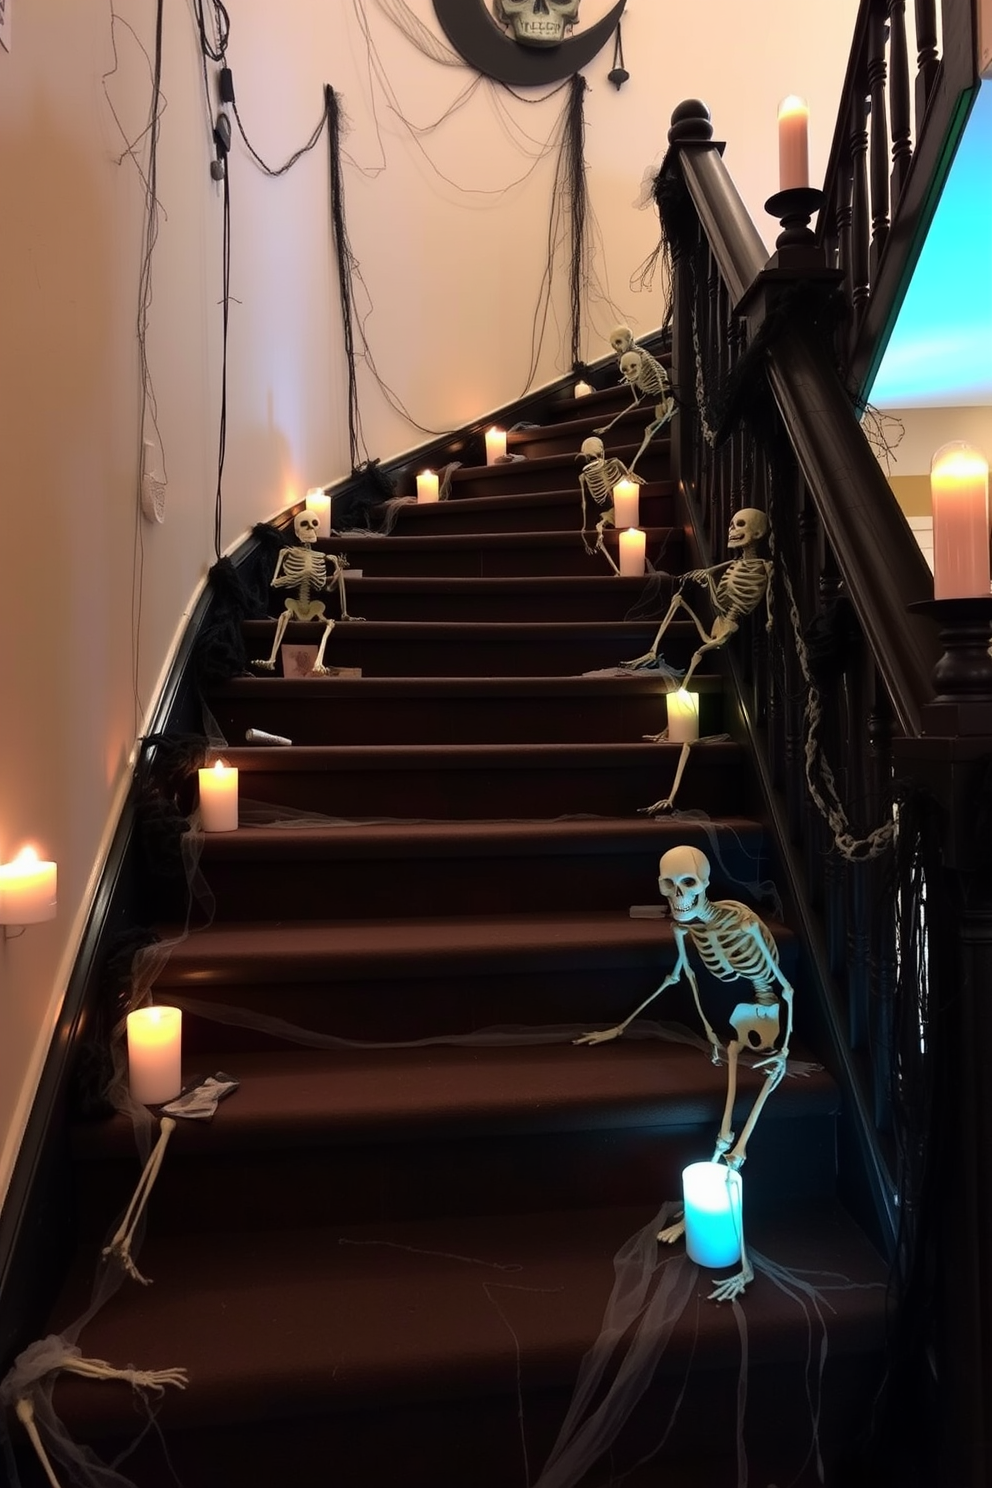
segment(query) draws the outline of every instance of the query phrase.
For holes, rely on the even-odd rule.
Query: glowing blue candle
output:
[[[742,1236],[742,1181],[740,1173],[721,1163],[697,1162],[683,1170],[686,1251],[690,1258],[701,1266],[717,1268],[731,1266],[740,1260]]]

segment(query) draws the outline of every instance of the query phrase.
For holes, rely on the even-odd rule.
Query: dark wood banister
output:
[[[847,589],[888,690],[900,729],[912,736],[920,733],[920,709],[932,699],[931,673],[941,654],[930,622],[906,612],[908,604],[933,597],[932,579],[927,565],[858,422],[852,400],[835,369],[813,351],[797,329],[786,329],[767,351],[768,377],[802,472],[832,546]],[[703,230],[732,299],[739,303],[767,265],[764,246],[728,173],[716,144],[679,141],[681,171]]]

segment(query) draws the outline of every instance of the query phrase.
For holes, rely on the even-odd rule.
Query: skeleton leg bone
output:
[[[638,809],[638,814],[653,815],[672,809],[692,746],[690,742],[683,742],[674,780],[669,795],[647,807]]]
[[[335,626],[335,621],[326,617],[323,620],[324,629],[312,670],[319,675],[327,675],[330,669],[322,663],[328,639]]]
[[[655,410],[656,418],[647,427],[640,446],[631,462],[629,467],[632,472],[654,436],[670,421],[674,413],[674,403],[670,398],[667,404],[659,404]]]
[[[286,608],[280,613],[277,622],[274,640],[270,655],[267,659],[255,659],[252,664],[267,670],[274,670],[276,657],[281,642],[292,615],[290,610]]]

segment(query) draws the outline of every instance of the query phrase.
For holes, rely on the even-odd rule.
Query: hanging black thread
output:
[[[579,364],[581,356],[581,336],[582,294],[588,266],[587,213],[588,202],[584,148],[585,133],[583,103],[587,85],[584,77],[577,72],[571,79],[566,124],[564,154],[566,199],[570,206],[571,226],[571,249],[569,270],[571,341],[571,357],[573,368]]]
[[[332,232],[336,258],[348,381],[348,426],[350,459],[353,472],[357,472],[359,465],[359,441],[362,437],[355,362],[353,272],[355,263],[348,238],[345,220],[343,184],[341,166],[341,119],[338,99],[331,85],[325,85],[325,104],[329,125],[330,181]]]

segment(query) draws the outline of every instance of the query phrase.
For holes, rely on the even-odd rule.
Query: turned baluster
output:
[[[851,295],[854,322],[856,328],[867,307],[869,296],[869,236],[870,232],[867,169],[868,136],[867,119],[869,100],[862,94],[856,98],[852,106],[851,156],[852,160]]]
[[[935,0],[915,0],[915,14],[917,45],[917,69],[915,92],[915,113],[918,138],[924,115],[938,74],[939,60],[937,49],[936,10]]]
[[[876,6],[871,16],[869,31],[869,54],[867,70],[870,105],[870,154],[871,210],[870,281],[875,282],[878,266],[889,230],[889,159],[886,84],[887,75],[886,46],[888,31],[883,13]]]
[[[892,155],[891,200],[894,211],[899,200],[909,169],[912,157],[909,80],[909,67],[906,30],[905,0],[888,0],[888,15],[890,32],[889,59]]]

